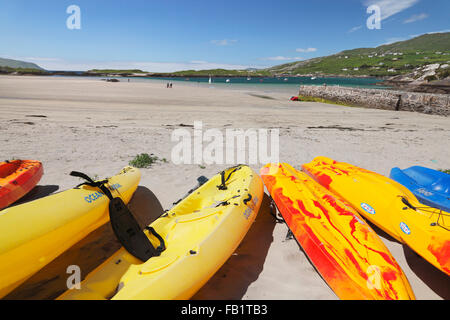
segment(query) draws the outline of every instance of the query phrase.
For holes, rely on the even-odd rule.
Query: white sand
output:
[[[203,169],[196,165],[175,165],[170,163],[172,147],[171,132],[181,124],[192,125],[194,121],[202,121],[205,128],[280,128],[280,160],[298,167],[320,155],[351,163],[387,175],[393,166],[407,167],[413,165],[422,165],[437,169],[450,168],[450,118],[420,114],[344,107],[317,103],[289,102],[289,94],[206,88],[174,82],[174,89],[166,89],[163,82],[134,82],[106,83],[98,79],[0,76],[0,159],[16,158],[35,159],[43,161],[45,172],[39,186],[56,186],[47,190],[66,190],[80,181],[67,175],[72,170],[82,171],[93,176],[106,177],[118,172],[138,153],[152,153],[161,158],[167,158],[169,163],[159,163],[142,171],[141,187],[130,205],[142,213],[141,222],[148,220],[142,201],[148,194],[148,189],[152,190],[166,210],[196,184],[196,177],[202,175],[211,176],[224,169],[227,165],[211,165]],[[294,240],[284,241],[287,230],[285,224],[275,224],[265,205],[237,252],[194,298],[201,299],[336,299],[334,295],[308,261]],[[405,272],[418,299],[431,299],[450,298],[449,278],[405,247],[383,235],[383,240]],[[53,293],[42,294],[54,278],[45,283],[41,282],[39,289],[16,291],[14,297],[31,298],[51,297]],[[90,259],[90,266],[83,270],[89,271],[98,263],[96,253],[91,250],[87,259],[74,249],[66,257],[73,264],[73,260]],[[102,252],[101,259],[112,253],[117,244],[112,241]],[[342,129],[322,128],[339,125]],[[271,96],[272,100],[254,95]],[[261,165],[251,166],[258,172]],[[47,117],[28,117],[41,114]],[[59,283],[64,275],[58,275]]]

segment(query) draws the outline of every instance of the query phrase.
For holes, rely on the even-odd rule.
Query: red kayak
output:
[[[12,161],[0,162],[0,209],[7,207],[21,198],[34,188],[41,178],[43,174],[43,167],[41,162],[32,160],[14,160]]]

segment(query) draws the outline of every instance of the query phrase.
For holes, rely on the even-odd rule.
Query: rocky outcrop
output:
[[[379,89],[351,88],[332,86],[301,86],[299,92],[300,96],[319,98],[347,105],[388,110],[407,111],[446,116],[450,116],[450,95],[411,92]]]
[[[394,76],[384,80],[383,82],[378,82],[377,85],[390,86],[403,91],[433,93],[450,94],[450,72],[449,63],[444,64],[431,64],[419,67],[413,70],[413,72],[406,74]]]

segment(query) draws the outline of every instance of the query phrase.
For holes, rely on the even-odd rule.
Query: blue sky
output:
[[[49,70],[86,70],[92,68],[136,68],[157,72],[191,69],[263,67],[332,54],[342,50],[363,47],[372,47],[390,42],[408,39],[416,35],[432,32],[450,31],[450,0],[440,0],[257,0],[222,1],[216,0],[138,0],[134,1],[104,0],[47,0],[38,1],[16,0],[0,0],[0,28],[2,35],[0,45],[0,57],[24,60],[34,62]],[[380,5],[382,18],[380,30],[369,30],[365,24],[370,15],[365,11],[372,4]],[[66,20],[71,15],[65,12],[70,5],[77,5],[81,12],[81,29],[71,30],[66,27]]]

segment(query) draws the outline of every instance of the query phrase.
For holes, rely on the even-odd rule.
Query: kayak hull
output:
[[[2,162],[0,164],[0,210],[7,207],[23,197],[35,187],[40,180],[43,174],[43,166],[39,161],[29,160],[12,160],[14,161]]]
[[[311,163],[303,165],[303,170],[309,174],[324,186],[350,203],[364,218],[373,223],[398,241],[407,245],[426,260],[445,273],[450,276],[450,214],[437,209],[421,204],[411,191],[402,185],[386,177],[371,171],[348,164],[324,157],[317,157]]]
[[[244,237],[258,213],[263,197],[263,185],[260,177],[248,166],[241,166],[233,173],[233,168],[225,170],[225,176],[232,175],[224,190],[218,188],[221,183],[221,176],[217,175],[197,189],[150,225],[164,239],[166,248],[160,255],[143,262],[130,255],[124,248],[121,249],[86,277],[79,290],[69,290],[57,299],[78,300],[99,299],[133,300],[137,299],[154,300],[189,299],[205,284],[233,253]],[[145,232],[155,247],[160,243],[145,230]]]
[[[4,296],[14,289],[77,242],[109,220],[109,199],[95,187],[83,186],[54,194],[40,199],[5,209],[0,212],[0,297]],[[113,195],[121,198],[128,203],[137,187],[140,179],[140,172],[136,168],[127,167],[117,175],[108,179],[108,185]]]
[[[450,212],[450,175],[438,171],[423,167],[416,166],[403,170],[397,168],[393,168],[390,174],[390,178],[408,188],[417,198],[423,204],[443,210],[443,211]]]
[[[308,176],[287,164],[273,164],[261,168],[261,174],[264,182],[286,223],[314,266],[337,296],[342,299],[361,300],[385,300],[414,299],[414,295],[405,275],[382,241],[353,208],[327,190]]]

